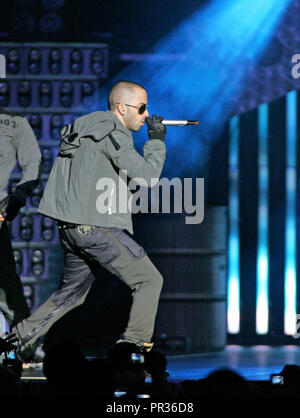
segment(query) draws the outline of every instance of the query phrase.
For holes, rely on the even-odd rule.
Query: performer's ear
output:
[[[118,104],[117,107],[118,107],[118,111],[119,111],[121,115],[123,115],[125,111],[125,109],[124,105],[120,104]]]

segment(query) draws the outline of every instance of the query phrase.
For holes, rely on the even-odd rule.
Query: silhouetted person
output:
[[[18,385],[18,382],[15,375],[11,370],[6,367],[2,365],[0,365],[0,400],[4,398],[16,399],[20,399],[21,395],[20,389]]]
[[[235,397],[244,397],[249,395],[249,388],[247,383],[245,379],[236,372],[231,370],[221,369],[222,370],[217,370],[209,374],[209,375],[205,380],[205,386],[206,390],[205,396],[214,397]],[[200,395],[204,395],[203,391]]]
[[[10,327],[11,328],[19,322],[26,318],[31,314],[25,298],[21,281],[19,275],[17,274],[10,233],[7,223],[7,221],[12,221],[17,215],[21,207],[25,205],[28,198],[39,183],[41,158],[41,153],[34,133],[29,123],[26,118],[12,114],[0,109],[0,141],[1,145],[0,158],[0,274],[0,307]],[[21,171],[21,177],[14,190],[6,191],[10,176],[17,162]]]
[[[107,353],[107,360],[112,372],[113,384],[114,390],[123,391],[127,393],[127,397],[134,397],[142,391],[145,381],[145,374],[144,355],[140,353],[137,346],[135,344],[125,342],[116,344],[109,349]]]
[[[158,399],[175,399],[179,397],[181,393],[181,389],[180,385],[168,382],[168,378],[169,374],[166,369],[167,367],[167,359],[165,355],[161,352],[156,350],[152,350],[149,352],[145,353],[145,369],[147,374],[148,372],[152,379],[152,382],[150,386],[150,394],[151,398]]]
[[[283,383],[284,387],[292,391],[300,396],[300,367],[297,365],[285,365],[283,369],[280,373],[281,376],[283,376]]]
[[[55,396],[77,396],[75,397],[85,396],[85,390],[87,382],[86,379],[87,362],[79,344],[66,341],[58,344],[46,352],[44,357],[43,370],[44,374],[47,379],[48,386],[51,394]]]
[[[98,358],[92,360],[88,362],[87,367],[87,378],[86,397],[93,399],[109,399],[113,398],[113,378],[112,371],[107,359],[102,358]]]

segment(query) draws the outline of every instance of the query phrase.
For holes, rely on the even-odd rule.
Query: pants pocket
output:
[[[127,251],[133,258],[138,259],[139,259],[145,256],[146,254],[145,250],[138,244],[128,235],[122,230],[116,228],[112,228],[110,231],[115,238],[117,238],[120,243],[125,247]]]

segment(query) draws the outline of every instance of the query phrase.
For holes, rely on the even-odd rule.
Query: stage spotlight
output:
[[[18,275],[21,275],[23,268],[23,255],[21,250],[17,249],[16,248],[13,252],[14,259],[16,267],[16,271]]]
[[[14,7],[16,10],[29,11],[33,10],[34,7],[37,0],[14,0]]]
[[[42,137],[42,119],[41,115],[37,114],[32,114],[29,118],[29,122],[38,140],[39,139]]]
[[[49,241],[53,240],[55,235],[55,229],[56,223],[53,219],[46,217],[44,217],[43,216],[41,225],[42,237],[44,240]]]
[[[36,249],[37,250],[33,250],[31,257],[31,266],[32,272],[34,276],[41,276],[44,272],[45,268],[44,261],[44,253],[42,250]]]
[[[19,13],[14,16],[13,21],[13,25],[14,31],[21,35],[27,34],[31,34],[35,29],[36,24],[34,15],[33,14],[28,12],[23,12],[25,13]]]
[[[27,284],[23,286],[23,290],[26,301],[28,305],[29,309],[32,309],[34,305],[34,290],[33,286]]]
[[[63,27],[62,19],[61,16],[56,13],[47,13],[41,17],[40,24],[40,31],[45,34],[53,34],[60,31]]]
[[[43,148],[42,151],[42,172],[47,174],[50,173],[52,167],[53,161],[53,157],[52,150],[49,148]]]
[[[2,81],[1,83],[0,81],[0,105],[1,107],[5,107],[9,106],[10,96],[10,89],[9,85],[6,81]]]
[[[73,86],[71,82],[63,82],[60,89],[60,100],[61,104],[65,107],[68,107],[72,106],[73,100]]]
[[[32,206],[37,207],[38,207],[39,204],[43,193],[43,188],[42,184],[39,184],[33,191],[31,196],[30,197],[30,202]]]
[[[33,250],[31,260],[33,265],[34,264],[40,264],[44,262],[44,254],[42,250],[36,249],[37,250]]]
[[[38,277],[42,275],[44,271],[44,267],[40,264],[34,264],[32,267],[32,272],[34,276]]]
[[[24,291],[24,296],[27,297],[31,297],[33,293],[33,291],[32,286],[28,285],[26,285],[23,287]]]
[[[51,105],[52,101],[52,86],[50,82],[42,82],[39,87],[39,99],[40,105],[44,107],[48,107]]]
[[[49,66],[50,72],[54,74],[58,74],[61,73],[62,69],[62,55],[60,50],[58,49],[52,49],[49,54]]]
[[[29,241],[32,239],[33,235],[33,219],[31,215],[24,215],[20,217],[19,224],[19,232],[21,239],[23,239],[25,241]]]
[[[14,48],[9,51],[7,55],[7,69],[8,73],[15,74],[17,74],[20,70],[20,55],[19,50]]]
[[[31,85],[29,81],[22,81],[19,83],[18,90],[18,101],[20,106],[25,107],[29,106],[31,103]]]
[[[78,49],[74,49],[71,51],[70,60],[70,69],[71,73],[75,74],[79,74],[82,72],[83,66],[83,59],[82,52]]]
[[[81,88],[81,102],[83,105],[88,107],[92,105],[94,100],[94,99],[95,88],[92,82],[86,81],[82,83]]]
[[[29,51],[28,56],[28,69],[31,74],[37,74],[40,72],[41,68],[41,50],[36,48],[33,48]]]
[[[93,73],[98,76],[103,72],[104,58],[103,53],[99,50],[98,49],[94,51],[93,52],[91,56],[91,68]]]
[[[61,130],[64,125],[64,119],[62,115],[61,115],[55,114],[57,115],[52,115],[50,121],[50,132],[52,139],[57,140],[61,139],[60,138],[60,132]]]

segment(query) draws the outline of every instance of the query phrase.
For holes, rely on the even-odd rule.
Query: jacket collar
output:
[[[117,116],[112,112],[108,110],[107,112],[111,117],[116,124],[116,128],[124,133],[128,136],[131,136],[131,131],[123,125]]]

